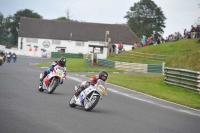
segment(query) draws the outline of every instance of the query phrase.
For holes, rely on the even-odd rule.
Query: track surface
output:
[[[108,95],[100,101],[97,105],[91,112],[87,112],[80,108],[73,108],[69,107],[68,103],[71,97],[74,93],[74,86],[87,79],[83,77],[84,73],[68,73],[67,78],[64,82],[64,84],[59,86],[52,95],[45,92],[39,92],[37,88],[39,81],[39,74],[46,69],[38,68],[29,64],[52,61],[51,59],[29,58],[24,58],[20,57],[16,63],[4,63],[0,68],[0,133],[200,133],[200,111],[195,110],[171,103],[129,90],[113,85],[109,84]]]

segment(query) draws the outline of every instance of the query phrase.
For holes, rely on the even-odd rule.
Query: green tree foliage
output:
[[[13,37],[11,36],[10,35],[10,28],[11,16],[9,16],[6,18],[5,19],[3,15],[0,11],[0,44],[4,45],[8,43],[9,43],[10,39],[8,39]]]
[[[134,6],[130,7],[130,11],[128,11],[126,16],[123,18],[127,18],[128,21],[127,22],[128,25],[138,37],[142,37],[142,35],[150,36],[153,34],[160,35],[164,32],[163,29],[164,27],[165,29],[165,24],[164,22],[166,19],[160,7],[156,7],[158,6],[151,0],[140,0],[139,2],[135,3],[134,2]]]
[[[2,13],[0,11],[0,43],[2,43],[2,41],[5,35],[4,30],[4,17]]]
[[[14,44],[17,44],[18,42],[18,31],[20,24],[19,25],[20,21],[20,17],[34,18],[38,18],[42,19],[43,17],[37,13],[33,12],[34,11],[27,9],[23,9],[25,10],[20,10],[15,13],[12,17],[12,22],[10,24],[10,31],[13,36],[14,36]]]
[[[56,19],[58,20],[62,20],[69,21],[71,20],[65,17],[60,17],[58,18]]]

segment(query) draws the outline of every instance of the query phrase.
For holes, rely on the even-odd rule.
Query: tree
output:
[[[70,20],[71,16],[70,15],[70,9],[68,8],[66,12],[67,18],[68,19]]]
[[[3,20],[4,22],[4,17],[2,13],[0,11],[0,43],[2,43],[4,35],[4,23]]]
[[[165,24],[164,22],[166,18],[165,17],[160,7],[156,7],[158,6],[151,0],[140,0],[139,2],[135,3],[134,2],[134,6],[130,7],[130,11],[128,11],[126,16],[123,18],[127,18],[127,24],[134,32],[138,37],[142,37],[142,35],[150,36],[153,34],[160,35],[164,32],[163,29],[164,27],[165,29]]]
[[[56,19],[58,20],[62,20],[71,21],[71,20],[65,17],[60,17]]]
[[[8,39],[13,37],[10,37],[10,27],[9,29],[10,26],[11,16],[9,16],[6,18],[5,19],[3,15],[0,11],[0,44],[5,44],[3,45],[10,43],[11,43],[12,40]]]
[[[70,15],[70,10],[68,8],[66,12],[66,17],[61,17],[57,18],[57,20],[61,20],[70,21],[74,21],[69,18],[71,18]]]
[[[12,15],[12,22],[10,24],[10,31],[11,33],[14,37],[14,44],[17,44],[18,42],[18,31],[20,24],[19,25],[20,21],[20,17],[34,18],[38,18],[42,19],[42,16],[36,13],[31,10],[27,9],[23,9],[25,10],[20,10],[15,13],[13,17]]]

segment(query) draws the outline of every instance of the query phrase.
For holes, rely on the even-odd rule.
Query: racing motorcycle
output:
[[[48,91],[49,94],[52,94],[58,86],[60,83],[62,81],[66,79],[66,75],[64,70],[63,67],[57,66],[55,66],[53,71],[52,71],[44,78],[42,82],[43,82],[43,84],[41,87],[40,85],[38,90],[41,92],[45,91],[44,90]],[[40,80],[41,79],[43,75],[41,72],[40,76]]]
[[[107,85],[104,81],[100,80],[102,81],[100,82],[95,85],[91,85],[80,93],[78,97],[74,95],[72,97],[69,102],[69,106],[73,108],[77,106],[82,107],[87,111],[91,111],[97,104],[99,101],[100,98],[102,101],[102,97],[107,95]],[[75,88],[75,92],[76,92],[78,88],[76,85]]]
[[[7,62],[10,63],[11,59],[11,55],[9,54],[8,53],[6,59],[7,57]]]
[[[16,55],[13,55],[12,58],[13,58],[13,62],[16,62]]]

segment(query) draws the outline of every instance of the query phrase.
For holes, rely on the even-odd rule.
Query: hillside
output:
[[[197,43],[198,39],[189,39],[185,40],[182,40],[173,42],[169,42],[157,45],[148,46],[140,48],[130,51],[124,51],[123,53],[116,55],[110,55],[107,60],[113,60],[127,62],[139,63],[152,64],[158,64],[164,62],[166,63],[166,67],[171,67],[176,68],[187,69],[196,71],[200,71],[200,43]]]

